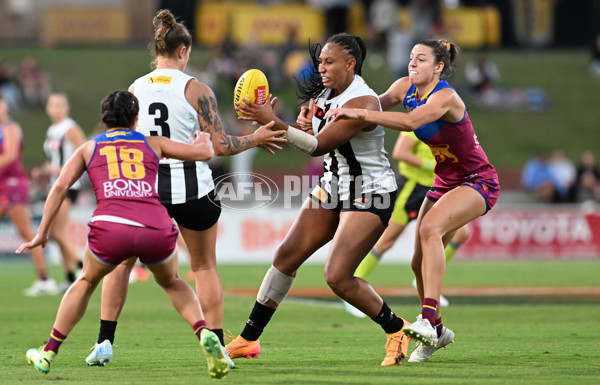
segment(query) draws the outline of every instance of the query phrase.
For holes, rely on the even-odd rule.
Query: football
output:
[[[264,73],[257,69],[250,69],[240,76],[236,84],[234,92],[234,107],[237,102],[241,101],[242,98],[245,98],[256,104],[264,104],[269,94],[269,88],[267,79]],[[236,110],[239,116],[243,116],[243,114]]]

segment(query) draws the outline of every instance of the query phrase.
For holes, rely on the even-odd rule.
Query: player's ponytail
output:
[[[109,128],[123,127],[124,128],[133,128],[132,126],[135,119],[139,112],[139,104],[136,96],[128,91],[119,90],[113,92],[104,98],[101,103],[101,118],[103,123]]]
[[[191,47],[192,41],[191,35],[185,26],[181,23],[176,21],[174,16],[168,9],[164,9],[158,11],[153,20],[154,32],[154,41],[149,45],[155,57],[160,56],[170,57],[183,45],[187,48]]]

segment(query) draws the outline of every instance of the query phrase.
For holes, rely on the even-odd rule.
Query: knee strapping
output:
[[[264,305],[270,299],[279,305],[287,296],[294,282],[294,277],[289,276],[282,273],[272,265],[271,267],[267,272],[259,290],[257,297],[257,302]]]

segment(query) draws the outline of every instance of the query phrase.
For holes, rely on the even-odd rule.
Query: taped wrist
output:
[[[288,126],[288,130],[286,132],[283,136],[291,146],[307,154],[311,155],[316,149],[318,144],[318,140],[313,136],[301,130],[295,128],[291,126]]]
[[[286,297],[291,289],[295,278],[282,273],[272,265],[267,272],[260,287],[257,297],[257,302],[264,305],[270,299],[279,305]]]

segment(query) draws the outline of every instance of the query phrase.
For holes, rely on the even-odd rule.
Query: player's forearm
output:
[[[225,134],[221,136],[217,142],[213,142],[214,148],[214,154],[218,156],[233,155],[237,154],[244,151],[257,146],[254,134],[243,136],[233,136]]]
[[[410,117],[409,114],[398,112],[378,111],[363,109],[355,109],[357,114],[358,120],[363,120],[366,122],[378,124],[391,129],[402,131],[413,131],[419,127]]]

